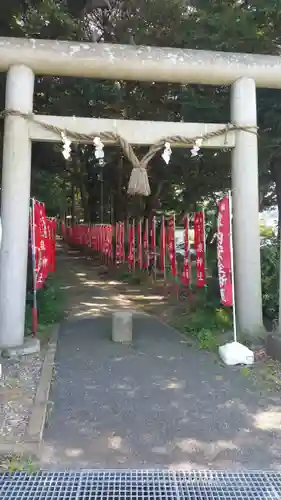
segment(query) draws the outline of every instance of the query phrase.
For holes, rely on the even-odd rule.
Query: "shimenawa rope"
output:
[[[132,170],[128,186],[128,193],[132,195],[138,194],[145,196],[149,196],[151,191],[148,178],[147,169],[149,163],[154,156],[165,147],[165,143],[170,143],[171,146],[176,145],[182,145],[186,147],[192,147],[199,139],[203,143],[208,140],[225,134],[225,142],[227,147],[227,135],[231,130],[242,131],[257,134],[257,127],[252,125],[241,126],[231,123],[217,130],[198,136],[191,137],[179,136],[171,136],[163,138],[151,145],[146,154],[140,160],[136,155],[132,146],[121,136],[112,132],[108,132],[85,134],[75,132],[69,129],[62,129],[37,119],[35,114],[31,113],[25,113],[15,110],[3,110],[0,114],[0,118],[4,118],[8,116],[16,116],[24,118],[48,130],[61,137],[62,133],[70,139],[81,142],[92,142],[96,137],[100,137],[101,141],[108,142],[108,141],[119,144],[124,153],[132,164]]]

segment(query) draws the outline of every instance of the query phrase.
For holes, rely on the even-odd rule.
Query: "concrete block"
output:
[[[128,311],[119,311],[113,312],[112,321],[112,340],[115,342],[128,343],[132,343],[132,329],[133,325],[132,318],[132,313]]]
[[[32,337],[28,337],[30,338],[25,339],[24,344],[20,346],[13,347],[9,347],[2,350],[2,357],[9,358],[18,357],[30,354],[32,354],[40,352],[40,340],[36,338]]]

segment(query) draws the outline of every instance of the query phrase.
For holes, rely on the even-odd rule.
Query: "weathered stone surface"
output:
[[[2,351],[2,357],[7,358],[12,358],[40,352],[40,343],[39,339],[35,338],[27,338],[22,346],[7,348]]]
[[[80,42],[21,38],[8,38],[0,37],[0,70],[5,71],[11,66],[17,64],[23,64],[30,67],[37,74],[56,76],[87,77],[106,79],[115,79],[168,82],[175,83],[198,83],[212,85],[229,85],[239,78],[244,75],[255,80],[258,87],[271,88],[281,88],[281,61],[279,56],[224,52],[217,52],[164,47],[159,47]]]
[[[112,321],[112,339],[114,342],[131,343],[132,341],[132,327],[133,329],[132,320],[132,313],[128,311],[119,311],[113,312]]]

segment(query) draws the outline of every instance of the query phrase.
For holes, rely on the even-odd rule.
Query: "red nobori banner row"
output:
[[[118,265],[127,262],[129,269],[151,270],[157,268],[164,273],[168,264],[173,278],[179,277],[183,284],[187,286],[191,284],[190,227],[190,219],[187,214],[184,218],[184,228],[183,241],[184,245],[183,258],[183,268],[179,276],[177,262],[175,228],[175,215],[168,217],[162,216],[161,221],[157,223],[156,217],[138,221],[133,220],[125,222],[119,222],[114,225],[107,224],[89,225],[84,224],[68,227],[63,224],[62,229],[63,235],[71,244],[79,246],[88,246],[96,252],[101,254]],[[206,286],[205,265],[206,261],[205,248],[205,221],[203,212],[197,212],[194,216],[194,236],[196,260],[196,283],[198,287]]]

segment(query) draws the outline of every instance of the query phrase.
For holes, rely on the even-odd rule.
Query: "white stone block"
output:
[[[115,342],[128,343],[132,343],[132,329],[133,325],[132,318],[132,313],[128,311],[119,311],[113,312],[112,321],[112,340]]]

